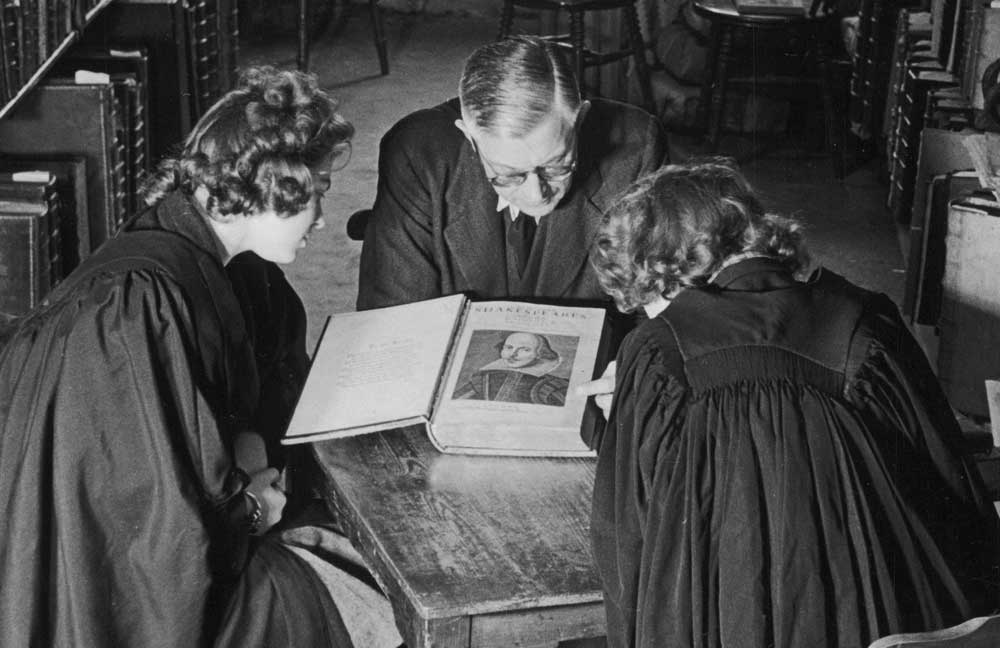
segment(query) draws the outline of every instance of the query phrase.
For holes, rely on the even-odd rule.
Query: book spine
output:
[[[48,238],[44,212],[34,211],[26,213],[8,211],[0,201],[0,248],[3,252],[0,257],[0,311],[6,315],[23,316],[39,305],[50,287],[48,259]]]
[[[974,48],[969,66],[975,70],[972,87],[971,104],[976,110],[983,110],[985,102],[981,80],[987,67],[1000,58],[1000,8],[985,8],[980,15],[978,33],[974,43]]]
[[[982,29],[982,22],[985,9],[983,0],[972,0],[964,4],[961,18],[963,25],[961,40],[961,45],[963,64],[963,72],[961,76],[961,85],[965,96],[974,103],[975,88],[979,83],[979,79],[976,75],[977,69],[977,47]]]
[[[47,208],[46,213],[48,240],[48,276],[49,280],[48,289],[54,288],[63,278],[62,247],[62,241],[60,221],[62,209],[58,193],[51,189],[47,194],[46,201]]]
[[[40,65],[39,56],[38,6],[38,0],[20,0],[22,31],[21,49],[22,73],[24,82],[33,75]]]
[[[20,0],[5,0],[3,4],[3,20],[6,33],[7,59],[7,66],[6,71],[12,95],[16,94],[20,87],[27,81],[27,77],[24,73],[23,58],[21,47],[24,37]]]

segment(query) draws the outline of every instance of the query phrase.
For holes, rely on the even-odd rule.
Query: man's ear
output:
[[[463,119],[455,119],[454,125],[463,133],[465,137],[470,143],[474,145],[475,143],[472,137],[470,127],[465,123]]]

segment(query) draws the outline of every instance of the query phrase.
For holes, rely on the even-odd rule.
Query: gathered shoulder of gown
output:
[[[945,627],[997,609],[998,520],[979,483],[954,451],[960,431],[929,365],[887,297],[864,291],[825,269],[799,283],[774,260],[752,259],[730,266],[707,288],[685,290],[657,317],[643,323],[625,340],[618,357],[616,393],[606,428],[596,444],[599,452],[592,516],[592,541],[605,592],[611,646],[791,648],[862,647],[882,635]]]
[[[219,241],[184,196],[174,193],[133,221],[58,287],[44,306],[21,322],[0,354],[0,646],[205,646],[217,641],[227,645],[351,645],[336,606],[314,570],[274,538],[257,539],[245,571],[227,574],[233,556],[219,556],[219,548],[238,545],[231,536],[246,532],[221,523],[214,510],[232,494],[232,445],[235,434],[253,425],[259,400],[286,398],[283,393],[261,395],[255,355],[238,299],[224,269]]]

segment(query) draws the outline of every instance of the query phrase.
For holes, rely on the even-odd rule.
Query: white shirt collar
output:
[[[520,209],[510,203],[504,198],[498,194],[498,199],[496,211],[499,212],[503,211],[504,209],[508,209],[508,212],[512,221],[516,221],[516,220],[520,214]],[[531,216],[536,220],[536,224],[539,220],[539,217],[535,216]]]

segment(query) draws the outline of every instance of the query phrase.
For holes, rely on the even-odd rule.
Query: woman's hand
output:
[[[594,396],[595,402],[602,411],[606,420],[608,417],[615,385],[616,361],[611,361],[600,378],[580,385],[576,389],[576,394],[586,396]]]
[[[246,490],[257,498],[261,505],[262,513],[261,520],[256,532],[257,536],[263,534],[281,520],[286,500],[285,494],[277,485],[280,475],[278,470],[273,468],[266,468],[251,474],[251,481]]]

